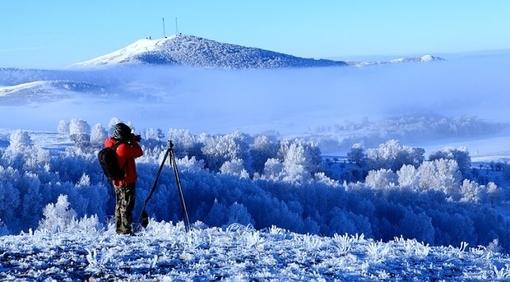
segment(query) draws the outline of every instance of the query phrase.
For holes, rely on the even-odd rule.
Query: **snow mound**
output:
[[[320,59],[302,58],[276,52],[260,49],[219,42],[195,36],[179,34],[171,37],[158,39],[141,39],[131,44],[126,47],[106,55],[102,56],[83,62],[75,64],[75,66],[90,66],[124,64],[153,64],[180,65],[198,67],[215,67],[233,69],[258,68],[303,67],[344,66],[346,62]]]
[[[465,242],[458,247],[431,247],[416,241],[397,238],[386,243],[365,239],[363,235],[323,237],[312,235],[301,235],[273,227],[259,232],[250,227],[234,224],[225,229],[215,228],[206,228],[200,223],[196,224],[190,233],[184,233],[184,225],[151,221],[147,230],[136,236],[129,237],[115,234],[112,226],[105,231],[51,233],[39,231],[13,236],[0,236],[1,265],[0,280],[11,281],[22,279],[91,280],[115,280],[146,281],[177,280],[181,281],[210,280],[298,280],[302,281],[319,280],[442,280],[484,280],[505,279],[510,277],[510,257],[495,252],[492,248],[480,247],[469,248]]]

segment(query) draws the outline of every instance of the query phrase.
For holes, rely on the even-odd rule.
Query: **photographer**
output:
[[[132,214],[135,203],[135,189],[137,177],[135,159],[143,155],[143,151],[138,143],[141,139],[139,135],[134,135],[130,127],[123,123],[119,123],[115,125],[113,135],[105,140],[104,145],[107,149],[109,147],[114,149],[117,159],[119,167],[124,171],[124,177],[120,179],[111,180],[115,188],[116,200],[115,214],[116,222],[116,232],[119,234],[127,234],[132,235]]]

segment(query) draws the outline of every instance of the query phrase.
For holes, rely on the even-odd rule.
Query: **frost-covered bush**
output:
[[[367,158],[369,169],[377,169],[384,168],[396,171],[404,165],[412,165],[416,167],[422,163],[424,159],[424,149],[420,148],[414,148],[402,145],[396,140],[390,140],[385,143],[378,146],[378,148],[368,149],[367,152]]]
[[[70,121],[69,128],[69,132],[71,140],[75,142],[75,144],[79,145],[80,146],[85,146],[89,144],[90,142],[90,127],[88,123],[86,121],[78,119],[73,119]]]
[[[441,159],[446,159],[455,160],[457,163],[460,171],[464,177],[469,177],[471,169],[471,159],[468,150],[464,146],[460,148],[446,148],[431,154],[429,158],[430,161]]]
[[[100,228],[100,224],[96,215],[86,216],[78,221],[76,212],[71,208],[67,195],[60,195],[58,198],[56,203],[50,203],[43,209],[43,218],[40,223],[38,229],[40,231],[52,233],[71,231],[75,232],[84,231],[95,231]]]

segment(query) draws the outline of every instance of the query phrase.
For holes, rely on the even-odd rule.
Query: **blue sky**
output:
[[[381,55],[401,55],[472,51],[510,48],[510,0],[445,0],[412,1],[405,0],[309,1],[292,0],[226,1],[175,1],[171,0],[151,1],[54,0],[42,1],[13,0],[0,2],[0,66],[57,68],[105,54],[146,36],[158,37],[162,35],[161,18],[166,17],[168,34],[174,33],[174,20],[178,17],[181,32],[226,42],[257,47],[308,57],[339,57]]]

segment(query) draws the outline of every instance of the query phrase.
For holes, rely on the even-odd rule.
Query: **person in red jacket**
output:
[[[104,143],[104,147],[112,147],[119,142],[121,142],[116,149],[116,153],[120,168],[122,168],[125,173],[125,178],[113,180],[113,185],[115,189],[116,199],[115,215],[116,223],[116,232],[119,234],[132,234],[132,214],[135,203],[135,189],[137,177],[135,159],[143,155],[143,152],[138,142],[140,141],[140,136],[134,135],[130,127],[123,123],[118,123],[115,126],[112,136],[106,139]]]

